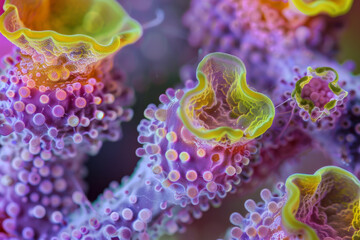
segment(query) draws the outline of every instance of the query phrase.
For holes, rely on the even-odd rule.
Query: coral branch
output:
[[[114,0],[98,1],[29,1],[6,0],[4,4],[4,12],[0,17],[0,30],[5,36],[19,47],[12,56],[3,58],[6,65],[0,75],[0,130],[1,158],[0,217],[2,237],[13,239],[49,239],[51,235],[67,223],[69,214],[77,208],[82,199],[86,199],[84,195],[84,169],[83,164],[87,154],[97,154],[105,140],[115,141],[121,137],[120,123],[131,119],[133,111],[124,108],[133,102],[134,95],[131,89],[124,86],[123,76],[113,68],[113,60],[112,55],[122,47],[135,41],[141,36],[141,30],[138,23],[130,18],[122,8]]]

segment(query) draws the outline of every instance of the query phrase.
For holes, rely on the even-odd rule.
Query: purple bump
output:
[[[1,124],[0,125],[0,135],[5,136],[6,136],[12,133],[13,131],[12,127],[10,125],[3,123]]]
[[[17,217],[20,212],[20,208],[18,204],[14,202],[10,202],[6,207],[6,214],[11,217]]]
[[[32,213],[34,217],[39,219],[43,218],[46,214],[46,209],[41,205],[37,205],[32,209]]]
[[[58,133],[58,130],[56,128],[52,127],[51,126],[48,130],[48,135],[53,138],[57,137]]]
[[[25,129],[25,125],[23,121],[19,120],[14,124],[14,128],[15,132],[21,132]]]
[[[116,232],[116,228],[112,225],[107,225],[105,228],[106,233],[110,235],[114,235]]]
[[[127,208],[126,208],[125,209],[124,208],[122,212],[122,216],[125,220],[129,221],[132,220],[133,216],[133,213],[131,209]]]
[[[28,177],[28,180],[31,185],[35,186],[39,184],[41,180],[41,178],[39,174],[35,172],[31,172]]]
[[[37,113],[33,118],[33,120],[34,124],[38,126],[42,126],[45,122],[45,116],[41,113]]]
[[[119,234],[120,236],[121,237],[125,239],[130,239],[132,234],[132,233],[130,229],[125,227],[121,227],[119,232],[121,233]]]
[[[36,110],[36,106],[34,104],[30,103],[26,105],[25,109],[28,114],[34,114]]]
[[[151,210],[145,208],[143,209],[139,212],[139,219],[144,222],[145,222],[145,223],[150,221],[152,216],[152,214]]]
[[[22,235],[24,239],[33,239],[35,235],[34,230],[30,227],[25,227],[22,232]]]
[[[53,107],[52,111],[52,115],[56,117],[60,117],[59,118],[64,116],[65,112],[64,108],[60,105],[57,105]]]
[[[45,180],[40,184],[39,189],[43,194],[50,194],[53,190],[53,185],[49,180]]]

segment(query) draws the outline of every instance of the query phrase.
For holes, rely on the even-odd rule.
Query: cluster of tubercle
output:
[[[308,1],[295,0],[278,2],[269,0],[248,1],[213,0],[216,9],[206,21],[216,21],[216,27],[200,36],[190,35],[191,43],[202,45],[206,54],[214,49],[236,55],[217,52],[206,55],[199,64],[196,73],[197,81],[187,80],[183,88],[169,89],[159,97],[161,105],[150,104],[144,112],[145,118],[138,126],[139,135],[138,140],[143,146],[135,152],[140,159],[132,177],[124,178],[121,185],[114,181],[94,203],[90,203],[84,194],[83,165],[87,154],[97,154],[105,140],[116,141],[121,135],[120,122],[131,120],[132,112],[127,107],[133,100],[133,91],[124,85],[123,75],[113,68],[113,54],[125,45],[135,42],[141,35],[141,27],[114,0],[74,1],[36,0],[29,4],[25,1],[6,0],[0,20],[0,31],[18,47],[11,56],[3,58],[6,65],[0,75],[0,239],[101,240],[156,239],[165,234],[180,232],[212,206],[218,206],[229,193],[245,194],[287,162],[297,161],[297,156],[307,149],[328,142],[323,138],[336,136],[338,141],[349,142],[334,148],[332,158],[341,152],[352,156],[352,150],[358,146],[357,138],[348,140],[350,127],[339,127],[345,119],[358,115],[359,109],[348,111],[349,105],[359,98],[351,91],[355,83],[342,81],[344,68],[307,54],[309,50],[329,42],[320,52],[327,57],[332,56],[336,43],[331,41],[336,29],[321,16],[309,17],[324,11],[333,17],[347,12],[353,1],[316,4],[317,11]],[[359,180],[349,172],[336,167],[327,167],[319,170],[313,175],[291,175],[285,184],[279,184],[277,195],[263,189],[261,196],[265,203],[257,204],[250,199],[244,204],[249,213],[245,218],[235,212],[230,219],[235,226],[227,234],[226,239],[322,239],[331,238],[356,239],[360,236]],[[284,43],[287,49],[298,48],[307,52],[299,57],[308,58],[315,68],[308,67],[304,74],[304,64],[299,62],[301,70],[283,66],[289,58],[275,64],[287,51],[278,51]],[[278,86],[267,96],[248,86],[249,77],[255,85]],[[337,208],[345,220],[337,227],[332,208]],[[205,11],[201,1],[193,0],[193,8]],[[265,21],[267,24],[251,25],[251,30],[245,30],[250,21]],[[260,12],[259,18],[247,15],[248,9]],[[184,17],[187,25],[193,20],[192,10]],[[236,14],[233,9],[243,13],[241,21],[232,19]],[[353,172],[360,166],[353,160],[348,168]],[[265,64],[266,68],[256,71],[256,64]],[[271,38],[266,40],[266,31],[273,31]],[[293,79],[286,74],[294,71],[296,75]],[[246,60],[248,72],[239,57]],[[284,67],[278,72],[267,71],[272,67],[276,70]],[[329,33],[324,38],[318,31]],[[317,137],[318,132],[323,132],[325,137]],[[38,15],[30,14],[40,8]]]

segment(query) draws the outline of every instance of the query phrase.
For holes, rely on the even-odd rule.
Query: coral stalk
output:
[[[127,15],[120,5],[111,0],[101,1],[28,1],[6,0],[3,7],[4,11],[0,17],[0,31],[11,41],[18,46],[13,55],[4,58],[5,68],[1,70],[0,83],[0,114],[1,172],[0,204],[2,237],[17,239],[47,239],[62,226],[67,224],[67,215],[76,209],[79,196],[84,196],[84,183],[82,179],[84,172],[83,163],[87,154],[97,154],[105,140],[115,141],[121,137],[120,123],[131,119],[133,111],[124,108],[133,102],[133,91],[125,86],[123,76],[113,68],[113,54],[124,46],[137,40],[141,35],[141,29],[138,23]]]

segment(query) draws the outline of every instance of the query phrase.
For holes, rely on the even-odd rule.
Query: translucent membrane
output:
[[[244,141],[255,138],[263,133],[271,126],[275,113],[274,105],[270,99],[264,95],[254,91],[249,88],[246,82],[246,70],[244,65],[241,60],[231,55],[220,53],[213,53],[206,56],[198,65],[197,72],[198,85],[193,89],[187,92],[182,99],[178,111],[179,116],[184,124],[193,134],[202,139],[214,139],[218,141],[233,143],[242,140]]]
[[[353,4],[353,0],[291,0],[291,1],[296,8],[303,13],[307,15],[312,16],[318,15],[322,13],[325,13],[333,17],[334,17],[346,14],[351,8],[352,4]]]
[[[141,36],[142,32],[140,25],[128,15],[116,1],[111,0],[6,0],[3,7],[4,12],[0,17],[0,32],[12,42],[23,50],[26,54],[31,55],[35,62],[43,62],[47,65],[66,65],[66,69],[73,73],[78,72],[82,73],[87,70],[87,66],[115,52],[124,46],[134,42]]]
[[[288,199],[282,211],[282,222],[289,233],[297,236],[301,235],[305,239],[309,239],[313,240],[318,239],[342,239],[357,239],[360,235],[360,211],[359,207],[360,197],[360,182],[354,175],[338,167],[324,167],[317,171],[314,175],[298,174],[294,174],[287,179],[286,184]]]

